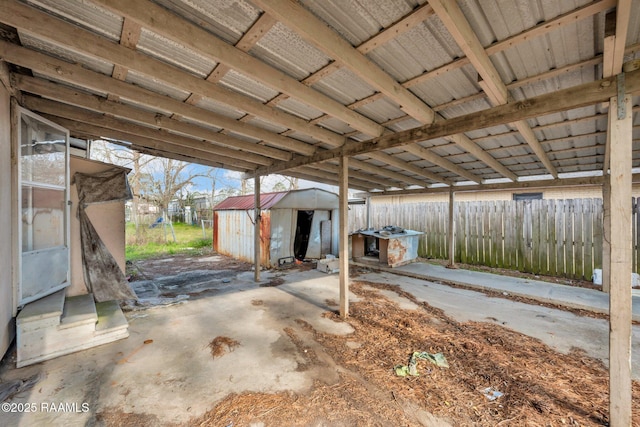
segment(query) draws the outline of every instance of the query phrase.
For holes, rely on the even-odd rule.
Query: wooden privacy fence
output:
[[[518,270],[524,272],[591,280],[594,268],[602,268],[603,212],[601,199],[568,199],[557,200],[456,202],[454,206],[455,236],[455,262]],[[448,259],[448,203],[425,203],[371,204],[371,227],[378,228],[388,225],[395,225],[426,233],[421,237],[418,252],[420,257]],[[640,256],[639,243],[640,221],[638,202],[633,198],[633,271],[637,272]],[[349,218],[351,231],[366,227],[366,205],[350,206]]]

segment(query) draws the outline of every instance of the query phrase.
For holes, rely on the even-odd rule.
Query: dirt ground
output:
[[[338,382],[317,380],[310,391],[304,394],[284,393],[246,393],[229,395],[202,416],[192,419],[187,425],[200,426],[385,426],[389,425],[420,426],[442,425],[467,426],[595,426],[608,425],[608,372],[601,362],[576,349],[568,354],[558,353],[537,340],[492,323],[470,322],[460,323],[395,286],[359,280],[355,271],[350,290],[361,299],[350,306],[350,316],[346,321],[356,330],[353,334],[342,336],[319,332],[301,318],[295,320],[299,328],[284,330],[304,361],[298,364],[298,370],[307,370],[319,365],[327,365],[327,355],[339,376]],[[137,263],[136,268],[148,278],[193,267],[193,258],[173,257],[173,261],[153,260]],[[413,351],[443,353],[450,368],[441,368],[421,359],[418,363],[419,376],[398,377],[393,367],[407,364]],[[107,425],[129,426],[149,425],[134,414],[103,412],[99,419]],[[390,290],[416,303],[417,309],[404,309],[381,294],[378,290]],[[640,426],[640,383],[633,382],[633,426]],[[209,264],[209,269],[251,269],[249,264],[221,258],[219,265]],[[335,322],[345,322],[338,316],[336,301],[326,301],[337,311],[327,311],[324,316]],[[488,387],[503,394],[491,401],[482,392]],[[233,351],[235,345],[226,345],[226,351]]]

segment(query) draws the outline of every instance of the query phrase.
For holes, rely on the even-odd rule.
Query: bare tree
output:
[[[120,145],[124,143],[117,141],[93,141],[91,145],[91,158],[98,160],[131,168],[132,172],[128,176],[134,199],[132,205],[132,218],[138,226],[137,214],[140,201],[144,201],[156,205],[165,216],[170,203],[180,192],[188,191],[197,177],[204,177],[213,178],[212,182],[215,187],[216,169],[200,167],[197,171],[190,163],[143,154]]]

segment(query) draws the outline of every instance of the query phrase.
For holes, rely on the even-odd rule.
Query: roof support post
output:
[[[365,204],[366,202],[366,227],[368,230],[371,226],[371,198],[372,197],[368,196],[366,198]]]
[[[339,259],[339,276],[340,298],[340,315],[343,319],[348,317],[349,313],[349,265],[348,206],[348,157],[341,155],[339,165]]]
[[[609,390],[610,394],[609,425],[613,427],[627,426],[631,425],[632,406],[631,359],[631,333],[632,307],[631,280],[632,266],[631,262],[632,250],[631,238],[632,152],[632,113],[631,96],[627,93],[619,103],[617,97],[611,98],[609,106],[609,121],[608,132],[610,136],[610,172],[608,193],[610,210],[610,252],[608,278],[610,288],[609,297],[609,320],[610,324],[609,345],[609,373],[610,381]],[[626,111],[622,117],[617,114],[623,107]]]
[[[449,214],[448,221],[449,219],[448,228],[448,251],[449,259],[448,268],[455,268],[455,234],[454,213],[455,193],[451,185],[449,193]]]
[[[260,196],[260,176],[256,174],[254,180],[254,206],[255,210],[254,217],[255,218],[254,223],[254,282],[260,282],[260,276],[261,242],[261,219]]]

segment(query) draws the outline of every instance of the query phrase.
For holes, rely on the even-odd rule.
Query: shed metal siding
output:
[[[248,262],[253,262],[254,256],[254,233],[253,212],[242,210],[226,210],[214,212],[214,236],[213,247],[216,252],[226,255]],[[271,215],[270,211],[261,211],[261,265],[266,266],[270,266],[269,251],[271,237],[270,229]]]

